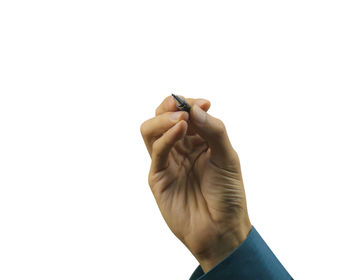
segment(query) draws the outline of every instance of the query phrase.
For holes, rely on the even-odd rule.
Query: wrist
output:
[[[195,256],[205,274],[216,265],[228,256],[246,239],[249,233],[252,228],[250,221],[249,220],[245,223],[238,227],[236,227],[234,231],[219,237],[213,244],[212,248],[204,253],[199,255]]]

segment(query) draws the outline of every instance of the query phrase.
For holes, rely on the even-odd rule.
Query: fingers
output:
[[[165,112],[172,112],[180,110],[176,107],[176,102],[173,96],[167,96],[158,107],[156,110],[156,115],[159,115],[164,113]],[[209,100],[203,99],[201,98],[197,99],[189,98],[185,98],[191,107],[193,107],[195,103],[205,111],[208,111],[211,105]],[[187,131],[187,135],[193,135],[197,132],[196,131],[194,127],[189,120],[188,124],[189,124]],[[181,94],[180,97],[184,98]]]
[[[211,151],[210,158],[217,166],[224,168],[233,163],[233,159],[235,158],[236,154],[231,144],[224,124],[221,120],[214,117],[209,114],[196,105],[194,105],[190,112],[190,119],[197,132],[202,138],[208,142],[209,147]]]
[[[176,106],[176,102],[175,102],[173,97],[171,96],[167,96],[162,102],[156,109],[155,114],[158,115],[159,115],[165,112],[170,111],[178,111],[178,108]]]
[[[157,108],[156,111],[156,115],[159,115],[164,113],[165,112],[172,112],[180,110],[176,107],[176,102],[174,98],[171,96],[167,96]],[[196,104],[206,111],[210,108],[210,101],[209,101],[205,99],[201,99],[185,98],[191,107],[195,104]],[[184,97],[180,95],[180,97],[184,98]]]
[[[164,133],[168,130],[178,122],[182,120],[187,121],[189,117],[189,113],[182,111],[175,112],[166,112],[160,115],[150,119],[144,122],[141,126],[140,130],[148,151],[151,156],[152,153],[152,146],[155,141]]]
[[[185,136],[186,132],[188,126],[186,121],[182,120],[172,127],[167,131],[158,139],[153,143],[152,152],[152,161],[150,173],[155,173],[161,170],[167,168],[169,155],[171,149],[177,141],[181,139]]]

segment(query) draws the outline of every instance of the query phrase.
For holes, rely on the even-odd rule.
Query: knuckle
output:
[[[233,149],[233,156],[236,161],[240,162],[240,159],[238,154],[235,149],[231,148]]]
[[[221,136],[226,134],[226,129],[225,125],[223,121],[219,119],[217,119],[217,124],[216,133]]]
[[[167,149],[167,147],[171,146],[172,142],[164,136],[160,138],[153,142],[152,147],[152,159],[156,159],[162,156],[162,155]]]
[[[152,145],[152,159],[158,156],[160,152],[159,141],[160,140],[156,140]]]
[[[155,111],[155,115],[158,116],[160,113],[160,107],[157,107]]]
[[[164,147],[168,147],[172,145],[172,142],[170,141],[166,138],[163,140],[162,146]]]
[[[140,131],[143,136],[146,135],[146,131],[147,121],[144,121],[140,126]]]
[[[152,186],[154,181],[154,177],[152,172],[150,171],[148,175],[148,182],[149,186]]]
[[[158,190],[157,185],[160,183],[158,183],[161,178],[158,174],[153,172],[151,167],[148,176],[148,183],[153,194],[156,198],[157,200],[157,193],[158,195],[157,188]]]

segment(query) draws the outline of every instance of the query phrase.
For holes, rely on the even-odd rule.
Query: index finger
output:
[[[179,110],[176,106],[176,102],[174,98],[171,96],[167,96],[157,108],[155,114],[156,112],[156,116],[166,112],[174,112]],[[209,109],[210,105],[210,101],[201,98],[197,99],[190,98],[186,98],[181,95],[178,95],[182,98],[186,99],[186,100],[192,108],[195,103],[199,106],[206,111]]]

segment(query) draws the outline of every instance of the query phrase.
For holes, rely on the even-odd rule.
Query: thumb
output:
[[[191,122],[195,127],[198,134],[207,142],[210,149],[210,158],[213,163],[222,168],[233,167],[235,156],[236,154],[231,144],[224,124],[221,120],[214,117],[209,114],[203,110],[197,105],[195,104],[190,111],[190,118]]]

